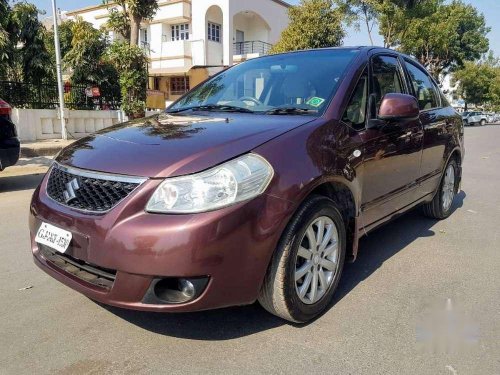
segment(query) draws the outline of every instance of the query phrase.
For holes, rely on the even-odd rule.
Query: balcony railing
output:
[[[235,55],[253,54],[257,53],[261,55],[264,55],[268,54],[272,46],[272,44],[266,42],[260,41],[246,41],[240,42],[233,43],[234,56]]]

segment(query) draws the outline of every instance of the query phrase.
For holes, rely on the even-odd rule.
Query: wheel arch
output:
[[[448,158],[446,159],[442,169],[442,174],[441,179],[443,178],[445,171],[446,167],[450,161],[450,160],[455,159],[459,168],[459,180],[457,185],[458,187],[461,182],[462,174],[462,165],[463,157],[462,150],[458,147],[454,147],[448,155]]]
[[[307,192],[301,200],[299,206],[309,197],[315,195],[319,195],[324,196],[334,201],[339,209],[345,224],[347,240],[346,247],[346,260],[351,262],[355,260],[357,254],[358,244],[358,239],[357,216],[359,204],[357,190],[353,184],[340,178],[335,177],[330,179],[317,181],[309,188]]]
[[[462,165],[463,157],[462,150],[457,146],[451,150],[446,158],[443,158],[444,162],[441,169],[441,174],[439,179],[439,183],[436,188],[435,192],[432,195],[432,200],[438,192],[443,178],[446,170],[446,167],[450,161],[450,160],[455,159],[459,168],[459,172],[458,179],[456,185],[456,190],[460,186],[461,182],[462,174]]]

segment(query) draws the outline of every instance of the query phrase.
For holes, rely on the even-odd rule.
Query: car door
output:
[[[363,141],[363,164],[361,210],[363,224],[367,226],[381,220],[415,201],[417,181],[420,175],[420,168],[423,130],[419,120],[415,119],[396,122],[392,121],[383,121],[377,118],[378,110],[385,94],[392,93],[409,93],[403,70],[400,61],[396,55],[377,54],[372,56],[370,64],[370,93],[368,103],[367,126],[360,134]]]
[[[419,195],[422,197],[435,191],[442,171],[445,155],[447,145],[450,144],[451,131],[454,127],[455,112],[446,102],[440,93],[439,89],[426,70],[410,60],[404,59],[405,68],[411,89],[419,104],[420,112],[420,120],[422,124],[424,133],[423,140],[423,148],[421,166],[419,181]]]

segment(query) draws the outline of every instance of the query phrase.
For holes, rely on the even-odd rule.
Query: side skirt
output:
[[[350,262],[354,262],[357,256],[359,247],[359,239],[366,235],[370,232],[399,217],[417,206],[427,202],[431,201],[434,193],[429,193],[423,197],[393,213],[367,226],[363,226],[361,220],[358,218],[356,218],[356,229],[354,237],[353,246],[352,256],[349,260]]]

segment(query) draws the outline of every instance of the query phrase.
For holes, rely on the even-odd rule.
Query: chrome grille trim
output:
[[[142,184],[148,179],[144,177],[139,177],[123,175],[112,174],[104,172],[100,172],[88,170],[81,169],[79,168],[66,166],[54,161],[52,167],[56,166],[59,169],[67,173],[83,177],[104,180],[119,182],[127,183]]]
[[[66,166],[54,161],[48,172],[48,178],[46,184],[46,195],[49,199],[58,204],[78,212],[95,215],[102,215],[110,211],[124,199],[131,194],[145,182],[149,179],[148,178],[107,173],[81,169],[79,168]],[[49,186],[54,168],[65,173],[73,175],[77,177],[93,179],[104,181],[108,181],[120,183],[132,184],[136,184],[135,188],[128,193],[127,196],[119,200],[106,210],[92,210],[75,207],[60,201],[56,199],[49,194]]]

